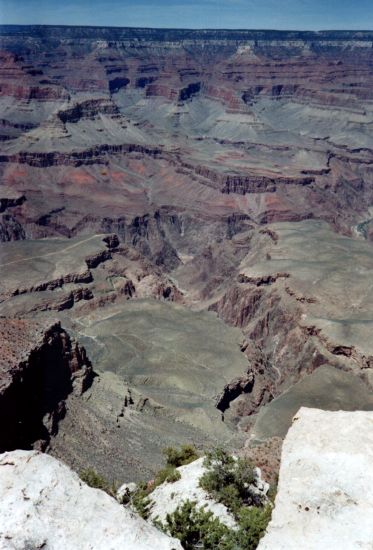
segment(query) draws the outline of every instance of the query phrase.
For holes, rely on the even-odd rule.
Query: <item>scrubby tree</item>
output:
[[[185,444],[179,449],[172,447],[167,447],[163,452],[166,458],[166,462],[168,466],[172,466],[176,468],[190,463],[198,458],[198,454],[196,449],[193,445]]]
[[[253,495],[249,487],[254,482],[253,469],[253,464],[248,460],[244,458],[235,458],[222,449],[217,449],[207,454],[204,464],[207,470],[201,478],[200,483],[201,487],[207,491],[215,500],[222,503],[236,516],[243,505],[249,505],[254,504]]]

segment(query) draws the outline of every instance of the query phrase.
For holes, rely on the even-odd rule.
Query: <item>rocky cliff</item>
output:
[[[297,550],[301,548],[308,550],[328,550],[341,547],[351,550],[359,548],[370,549],[373,538],[373,494],[371,489],[373,480],[373,442],[372,431],[373,413],[363,411],[347,412],[343,411],[333,412],[314,409],[301,408],[294,418],[283,445],[279,483],[272,519],[265,535],[259,545],[259,550]]]
[[[72,341],[59,322],[47,321],[43,323],[22,319],[0,319],[1,352],[0,375],[0,416],[7,421],[3,423],[0,439],[0,451],[22,448],[27,449],[33,448],[46,449],[51,436],[57,433],[59,422],[65,413],[65,401],[72,392],[79,395],[91,385],[93,375],[91,364],[85,353],[85,349]]]

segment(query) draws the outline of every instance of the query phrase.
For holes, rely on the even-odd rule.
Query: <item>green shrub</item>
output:
[[[171,447],[164,449],[163,453],[166,458],[166,462],[167,466],[171,466],[176,468],[190,463],[199,458],[196,448],[192,445],[186,444],[182,445],[180,449],[178,449]]]
[[[277,492],[277,484],[273,483],[275,484],[271,484],[270,488],[267,494],[268,499],[273,503],[274,503]]]
[[[200,486],[204,489],[217,501],[223,503],[237,518],[239,509],[244,505],[251,505],[253,502],[249,487],[253,480],[253,464],[245,458],[241,458],[235,459],[222,449],[217,449],[207,454],[204,464],[207,470],[200,480]]]
[[[216,500],[226,505],[235,517],[238,527],[232,530],[225,525],[209,511],[203,507],[198,509],[195,502],[187,501],[177,507],[173,514],[167,514],[165,524],[156,519],[153,523],[161,530],[180,540],[182,547],[186,550],[193,550],[197,547],[206,550],[255,550],[263,534],[270,519],[272,509],[271,505],[264,507],[252,506],[253,502],[249,487],[253,480],[253,464],[247,460],[242,458],[236,459],[221,449],[217,449],[207,454],[204,464],[207,470],[200,480],[200,484]],[[191,446],[183,446],[180,450],[169,448],[164,451],[167,461],[167,466],[156,474],[153,485],[143,482],[139,483],[136,490],[130,497],[130,503],[143,519],[149,519],[151,504],[149,496],[155,488],[165,482],[173,483],[182,477],[176,468],[197,458],[196,450]]]
[[[180,540],[182,545],[185,550],[193,550],[197,544],[202,544],[205,549],[217,550],[221,541],[229,536],[229,529],[213,516],[212,512],[207,511],[203,508],[197,509],[195,502],[187,501],[181,505],[171,514],[167,514],[164,529],[172,536]]]
[[[88,468],[80,472],[80,479],[84,482],[89,486],[93,488],[100,489],[104,491],[110,495],[110,496],[115,497],[117,488],[114,482],[110,484],[104,477],[99,474],[92,468]]]
[[[277,473],[274,477],[274,479],[270,486],[269,490],[267,494],[268,499],[273,503],[275,502],[275,498],[277,493],[278,487],[279,477]]]
[[[233,534],[233,540],[237,547],[237,549],[253,550],[257,548],[261,537],[262,537],[271,518],[272,510],[272,506],[268,505],[264,508],[254,507],[248,508],[244,507],[240,510],[238,523],[240,528]]]
[[[239,490],[232,484],[230,484],[221,488],[218,493],[218,498],[215,499],[222,503],[232,512],[232,513],[236,518],[242,506],[242,500],[240,496]]]
[[[182,547],[186,550],[192,550],[197,546],[206,550],[255,550],[269,522],[272,510],[270,506],[263,508],[251,507],[253,508],[242,507],[239,512],[238,529],[231,529],[221,523],[211,512],[201,508],[197,509],[195,502],[186,501],[176,509],[174,513],[168,514],[164,525],[158,521],[156,525],[163,531],[180,540]]]
[[[150,490],[146,482],[139,482],[136,490],[131,496],[130,501],[131,505],[143,519],[148,519],[150,512],[151,505],[149,497]]]
[[[165,482],[169,482],[172,483],[177,481],[181,478],[181,474],[177,471],[175,467],[167,466],[166,467],[160,470],[157,474],[154,481],[154,488],[160,485]]]

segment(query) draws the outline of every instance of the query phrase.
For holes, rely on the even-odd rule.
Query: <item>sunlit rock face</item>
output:
[[[75,548],[98,550],[109,548],[113,550],[152,550],[156,547],[162,550],[181,550],[180,542],[167,536],[148,524],[136,514],[126,509],[113,498],[102,491],[88,487],[66,466],[50,456],[33,451],[14,451],[0,455],[0,484],[2,497],[0,505],[0,544],[3,549],[48,548],[63,550]]]
[[[373,413],[362,411],[349,412],[343,411],[332,412],[305,408],[301,408],[294,418],[283,445],[278,492],[272,517],[266,534],[259,545],[259,550],[295,550],[301,548],[308,550],[327,550],[341,547],[351,550],[359,548],[370,549],[373,538],[373,493],[371,489],[373,481]]]

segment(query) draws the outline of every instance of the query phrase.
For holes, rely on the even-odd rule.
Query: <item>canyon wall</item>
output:
[[[373,171],[372,32],[301,32],[1,26],[0,103],[0,314],[5,323],[59,321],[70,336],[83,343],[98,375],[82,401],[72,399],[58,432],[48,443],[57,455],[77,467],[86,462],[104,470],[141,472],[144,467],[149,474],[161,461],[161,447],[178,440],[173,423],[183,418],[182,438],[235,446],[247,439],[248,446],[283,437],[297,405],[321,402],[327,408],[372,408],[373,351],[370,345],[371,302]],[[52,406],[38,408],[38,418],[56,411],[70,389],[67,375]],[[62,329],[55,328],[53,350],[58,344],[64,355],[74,353]],[[124,436],[131,438],[133,453],[123,465],[117,458]],[[48,442],[52,432],[37,425],[34,439]],[[140,427],[144,434],[151,424],[158,438],[135,439]],[[108,445],[96,445],[93,434],[100,432]],[[23,360],[27,365],[32,353],[26,341]],[[83,439],[87,453],[78,457]],[[104,449],[116,449],[107,459]],[[46,363],[44,350],[37,363]],[[227,340],[218,335],[224,326]],[[222,369],[222,357],[230,367]]]

